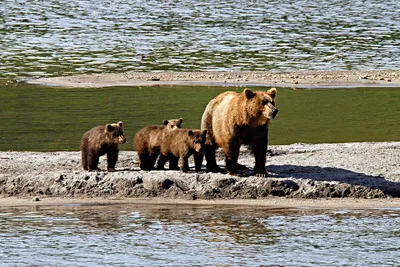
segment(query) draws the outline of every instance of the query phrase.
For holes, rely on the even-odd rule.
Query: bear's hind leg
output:
[[[179,158],[175,156],[174,156],[171,154],[168,155],[169,165],[169,170],[177,170],[181,169],[179,167],[179,163],[178,165]]]
[[[159,154],[160,153],[153,153],[155,154],[151,154],[149,157],[149,167],[148,165],[149,170],[153,170],[155,169],[155,165],[157,160],[157,158]]]
[[[140,163],[140,169],[143,170],[149,170],[149,162],[150,160],[148,154],[143,153],[139,153],[141,154],[138,154]]]
[[[223,172],[223,169],[218,166],[216,162],[216,149],[213,145],[205,144],[204,149],[204,153],[207,163],[206,162],[207,172]]]
[[[224,152],[226,159],[226,168],[229,174],[235,175],[239,175],[241,174],[238,170],[238,159],[240,148],[240,144],[237,140],[233,138],[229,143],[229,147],[228,148],[224,148]]]
[[[116,149],[114,149],[107,152],[107,171],[111,172],[115,171],[115,167],[118,157],[118,152],[120,152]]]
[[[87,151],[83,150],[81,152],[81,156],[82,168],[84,171],[88,171],[87,153]]]
[[[164,170],[165,163],[168,161],[168,157],[165,155],[161,154],[160,153],[159,158],[157,162],[156,169],[159,170]]]
[[[86,156],[87,169],[89,172],[94,171],[100,170],[98,168],[99,159],[99,156],[95,154],[91,153],[93,152],[88,152],[88,154]]]

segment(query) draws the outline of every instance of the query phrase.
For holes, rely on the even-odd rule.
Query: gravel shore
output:
[[[309,70],[307,71],[279,72],[165,72],[135,72],[108,74],[97,74],[59,77],[32,79],[28,80],[27,83],[38,84],[42,84],[52,86],[88,88],[93,87],[124,86],[144,86],[167,85],[230,86],[263,86],[309,88],[378,87],[400,87],[400,70],[377,70],[355,71],[325,71]]]
[[[222,200],[255,199],[260,201],[274,197],[281,199],[329,199],[333,198],[364,199],[391,199],[400,197],[400,142],[384,142],[380,143],[307,144],[296,144],[281,146],[271,146],[267,159],[267,170],[270,177],[264,178],[251,176],[239,177],[218,173],[202,173],[174,171],[141,171],[138,165],[137,153],[133,151],[121,151],[115,172],[81,172],[80,152],[0,152],[0,196],[24,198],[33,200],[54,197],[58,198],[77,199],[93,198],[118,199],[147,198],[179,199],[187,201],[200,200]],[[242,149],[238,162],[252,168],[254,159],[247,149]],[[106,158],[102,156],[99,167],[106,170]],[[224,161],[220,153],[218,164],[224,166]]]

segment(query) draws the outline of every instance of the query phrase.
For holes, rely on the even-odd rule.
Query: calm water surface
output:
[[[74,206],[15,208],[0,207],[0,250],[1,266],[272,266],[399,266],[400,262],[399,242],[400,234],[400,210],[347,210],[273,209],[252,207],[163,205],[117,205],[115,206]]]
[[[81,89],[54,88],[35,86],[0,86],[0,150],[22,150],[41,151],[78,150],[82,134],[96,125],[103,125],[121,120],[124,122],[124,130],[128,139],[126,144],[119,146],[123,150],[133,150],[132,142],[134,134],[141,128],[148,125],[160,125],[163,119],[184,118],[183,126],[189,128],[199,128],[202,114],[207,104],[213,97],[226,90],[244,91],[241,87],[182,87],[178,86],[97,88]],[[270,144],[289,144],[299,142],[311,143],[373,141],[400,141],[400,90],[396,88],[374,88],[319,90],[297,90],[278,88],[277,106],[280,111],[276,120],[271,123]],[[258,90],[265,90],[268,88],[254,88]]]
[[[179,1],[75,0],[63,1],[59,0],[33,1],[2,0],[0,4],[0,77],[11,79],[23,78],[27,76],[60,76],[83,73],[168,70],[256,70],[343,69],[398,69],[400,65],[400,2],[396,0],[375,0],[361,1],[333,0],[311,1],[306,0],[290,1],[283,0],[269,1],[233,1],[213,0],[199,1],[193,0]]]

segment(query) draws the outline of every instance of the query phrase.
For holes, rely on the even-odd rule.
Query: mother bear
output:
[[[253,91],[247,88],[242,93],[238,93],[231,91],[224,92],[217,96],[208,103],[202,117],[201,126],[201,130],[207,130],[207,136],[204,151],[207,164],[207,171],[212,172],[222,172],[216,163],[215,151],[219,147],[223,148],[226,162],[226,169],[229,174],[240,175],[239,169],[245,166],[238,164],[239,151],[242,144],[248,145],[254,154],[255,158],[254,175],[264,177],[268,175],[265,169],[267,147],[268,143],[268,128],[270,120],[274,118],[279,110],[275,108],[275,99],[277,92],[277,88],[272,88],[267,91]]]

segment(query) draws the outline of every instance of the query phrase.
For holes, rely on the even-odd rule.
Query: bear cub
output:
[[[123,133],[122,124],[120,120],[117,124],[108,124],[104,126],[99,126],[95,127],[88,131],[82,136],[80,148],[81,152],[83,170],[88,171],[94,171],[99,170],[98,165],[100,156],[107,154],[107,170],[110,172],[115,171],[115,167],[118,157],[118,144],[123,144],[127,141]]]
[[[163,126],[148,126],[143,128],[136,133],[134,137],[134,147],[138,154],[140,163],[140,168],[143,170],[150,170],[154,169],[155,163],[160,152],[160,147],[165,133],[180,128],[183,120],[182,117],[178,119],[164,120],[163,122]]]
[[[206,138],[207,130],[202,131],[198,130],[184,129],[178,129],[176,130],[165,133],[163,141],[161,145],[161,155],[159,163],[159,169],[163,169],[166,160],[170,161],[169,168],[171,170],[179,170],[178,162],[180,159],[180,169],[184,172],[189,171],[189,165],[188,163],[190,155],[194,155],[195,167],[195,172],[201,171],[201,168],[203,156],[203,148]]]

